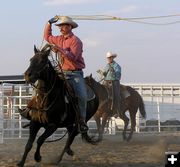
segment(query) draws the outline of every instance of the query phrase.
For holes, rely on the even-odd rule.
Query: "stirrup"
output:
[[[79,132],[82,133],[86,133],[89,129],[87,125],[84,121],[80,121],[78,127]]]

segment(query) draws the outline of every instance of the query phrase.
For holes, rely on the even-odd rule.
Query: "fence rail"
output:
[[[149,133],[172,132],[176,132],[180,131],[180,85],[175,85],[175,88],[173,85],[159,86],[156,90],[155,87],[145,85],[144,88],[141,84],[138,88],[138,85],[134,85],[134,88],[140,93],[141,93],[144,101],[147,114],[147,119],[145,120],[141,119],[139,112],[136,117],[136,124],[137,122],[136,131],[138,133]],[[22,126],[29,122],[20,116],[18,112],[18,108],[22,108],[26,106],[33,93],[33,89],[29,85],[21,84],[1,84],[0,87],[0,143],[7,139],[23,139],[28,137],[29,133],[29,129],[23,129]],[[105,134],[109,135],[110,134],[112,135],[121,132],[123,128],[123,124],[122,120],[112,117],[108,123],[105,130]],[[56,131],[50,138],[52,139],[57,138],[65,134],[66,129],[62,128]],[[91,119],[88,123],[90,129],[90,133],[94,133],[97,132],[95,120]],[[43,129],[37,134],[40,135],[43,131]],[[128,113],[127,111],[127,116],[129,116]]]

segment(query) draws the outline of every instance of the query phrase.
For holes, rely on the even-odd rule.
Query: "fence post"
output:
[[[160,110],[159,101],[159,97],[157,97],[157,107],[158,121],[158,132],[161,132],[160,121]]]
[[[115,117],[110,118],[112,119],[112,133],[111,134],[115,135],[116,133],[116,128]]]
[[[22,108],[22,87],[20,84],[19,89],[19,108]],[[20,115],[19,120],[19,138],[23,137],[22,136],[22,127],[21,129],[22,125],[22,120]]]
[[[3,111],[3,101],[4,101],[3,99],[4,97],[3,84],[1,84],[0,93],[0,142],[1,144],[4,143],[4,137],[3,139],[4,133],[3,135],[4,131],[3,124],[4,117],[3,114],[4,116]]]
[[[138,132],[139,134],[140,130],[140,118],[139,109],[136,115],[136,128],[135,126],[136,132]]]

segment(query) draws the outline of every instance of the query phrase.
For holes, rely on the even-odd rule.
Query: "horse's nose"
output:
[[[28,80],[31,76],[32,75],[30,71],[26,71],[24,74],[25,81],[26,80]]]

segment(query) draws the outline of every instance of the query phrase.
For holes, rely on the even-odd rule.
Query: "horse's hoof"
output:
[[[103,136],[102,135],[98,137],[97,142],[101,142],[103,140]]]
[[[69,148],[66,152],[68,155],[73,156],[74,154],[74,152],[70,149]]]
[[[61,158],[59,159],[58,160],[56,164],[58,165],[61,161],[63,159]]]
[[[36,162],[40,162],[42,158],[40,155],[38,157],[36,154],[34,158]]]
[[[100,143],[102,140],[103,139],[98,139],[97,138],[96,143]]]
[[[133,137],[128,137],[126,141],[129,142],[132,138]]]
[[[18,167],[23,167],[25,165],[20,162],[18,163],[17,164]]]
[[[127,137],[125,136],[123,136],[123,141],[127,141]]]

